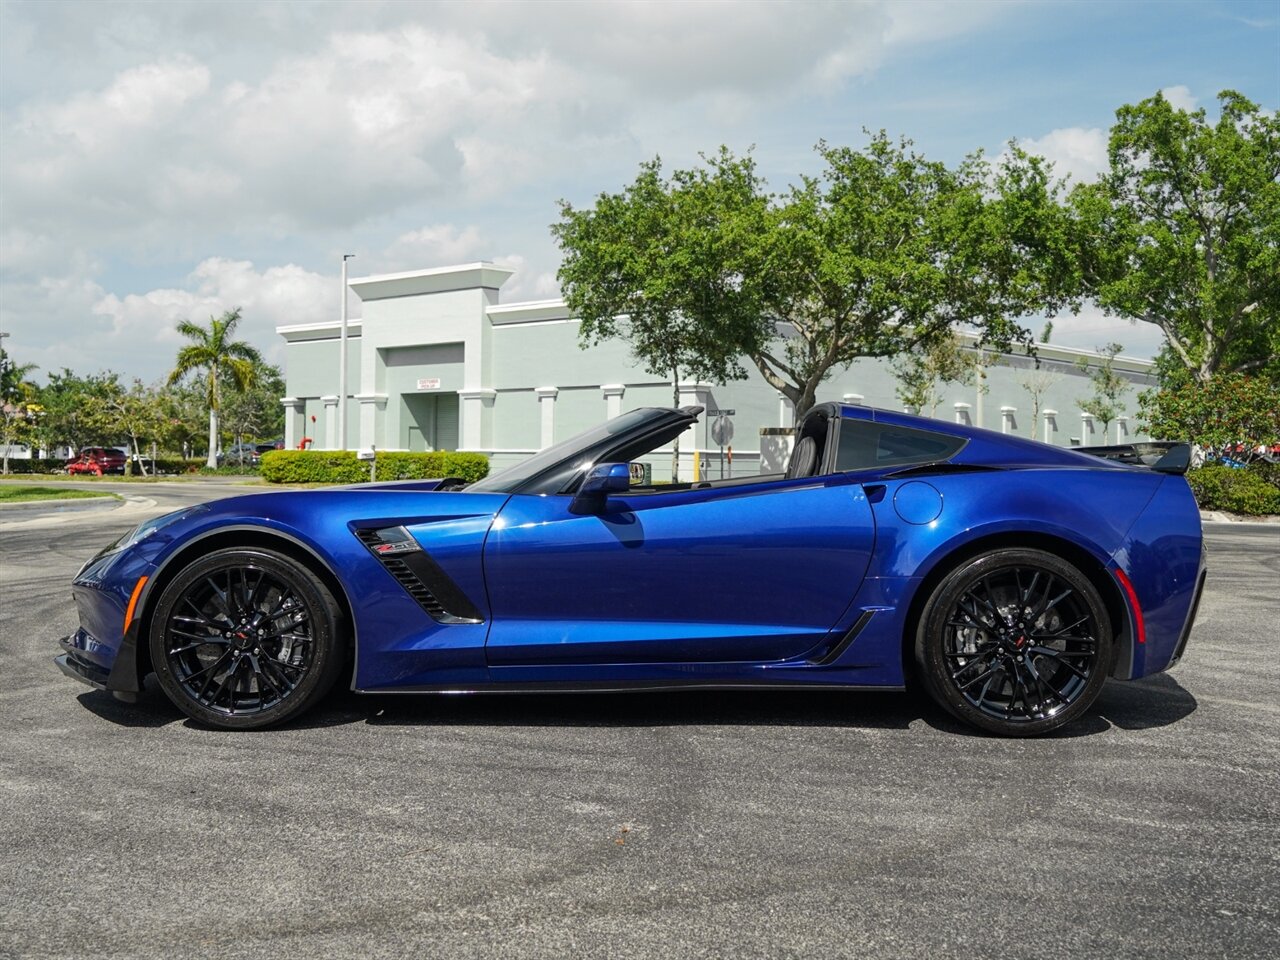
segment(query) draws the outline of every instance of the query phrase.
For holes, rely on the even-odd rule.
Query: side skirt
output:
[[[379,689],[356,689],[354,693],[371,695],[406,694],[482,694],[593,693],[636,692],[666,692],[684,690],[761,690],[810,691],[903,692],[906,688],[900,685],[868,685],[828,683],[781,683],[770,681],[746,681],[724,682],[691,681],[686,683],[667,681],[649,681],[615,682],[569,681],[565,682],[500,682],[469,686],[447,685],[428,685]]]

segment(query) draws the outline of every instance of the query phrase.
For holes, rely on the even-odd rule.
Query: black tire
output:
[[[315,705],[332,687],[346,661],[340,608],[329,590],[313,572],[286,555],[265,548],[232,548],[215,551],[186,566],[163,590],[152,617],[149,642],[153,666],[165,694],[180,709],[203,724],[228,729],[255,729],[283,723]]]
[[[917,633],[915,654],[921,680],[933,700],[960,720],[984,730],[1004,736],[1021,737],[1042,734],[1074,721],[1088,710],[1102,690],[1112,661],[1113,637],[1109,618],[1098,590],[1078,568],[1054,554],[1032,549],[1019,548],[990,551],[963,562],[941,580],[924,606]]]

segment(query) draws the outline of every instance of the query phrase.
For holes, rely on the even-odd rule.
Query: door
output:
[[[403,425],[402,446],[407,450],[417,452],[440,450],[456,450],[459,436],[459,401],[456,394],[404,394],[401,418]]]
[[[490,666],[771,661],[799,656],[821,643],[850,603],[865,574],[874,540],[873,518],[862,489],[838,477],[611,497],[600,515],[570,513],[571,496],[511,496],[486,540],[484,561],[493,619],[486,650]]]

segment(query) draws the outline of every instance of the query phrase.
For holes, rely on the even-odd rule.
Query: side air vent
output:
[[[402,526],[383,528],[358,528],[353,532],[413,599],[437,622],[448,624],[473,624],[483,622],[483,615],[450,577]]]

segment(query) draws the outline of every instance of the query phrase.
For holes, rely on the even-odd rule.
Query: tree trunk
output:
[[[211,407],[209,417],[209,448],[206,466],[212,469],[216,469],[217,463],[218,415],[216,410]]]
[[[803,385],[803,389],[797,397],[793,397],[793,427],[797,426],[802,420],[805,414],[816,404],[816,391],[820,381],[811,380]]]
[[[143,477],[149,476],[142,458],[136,433],[132,438],[134,453],[134,459],[138,466],[140,472]]]

